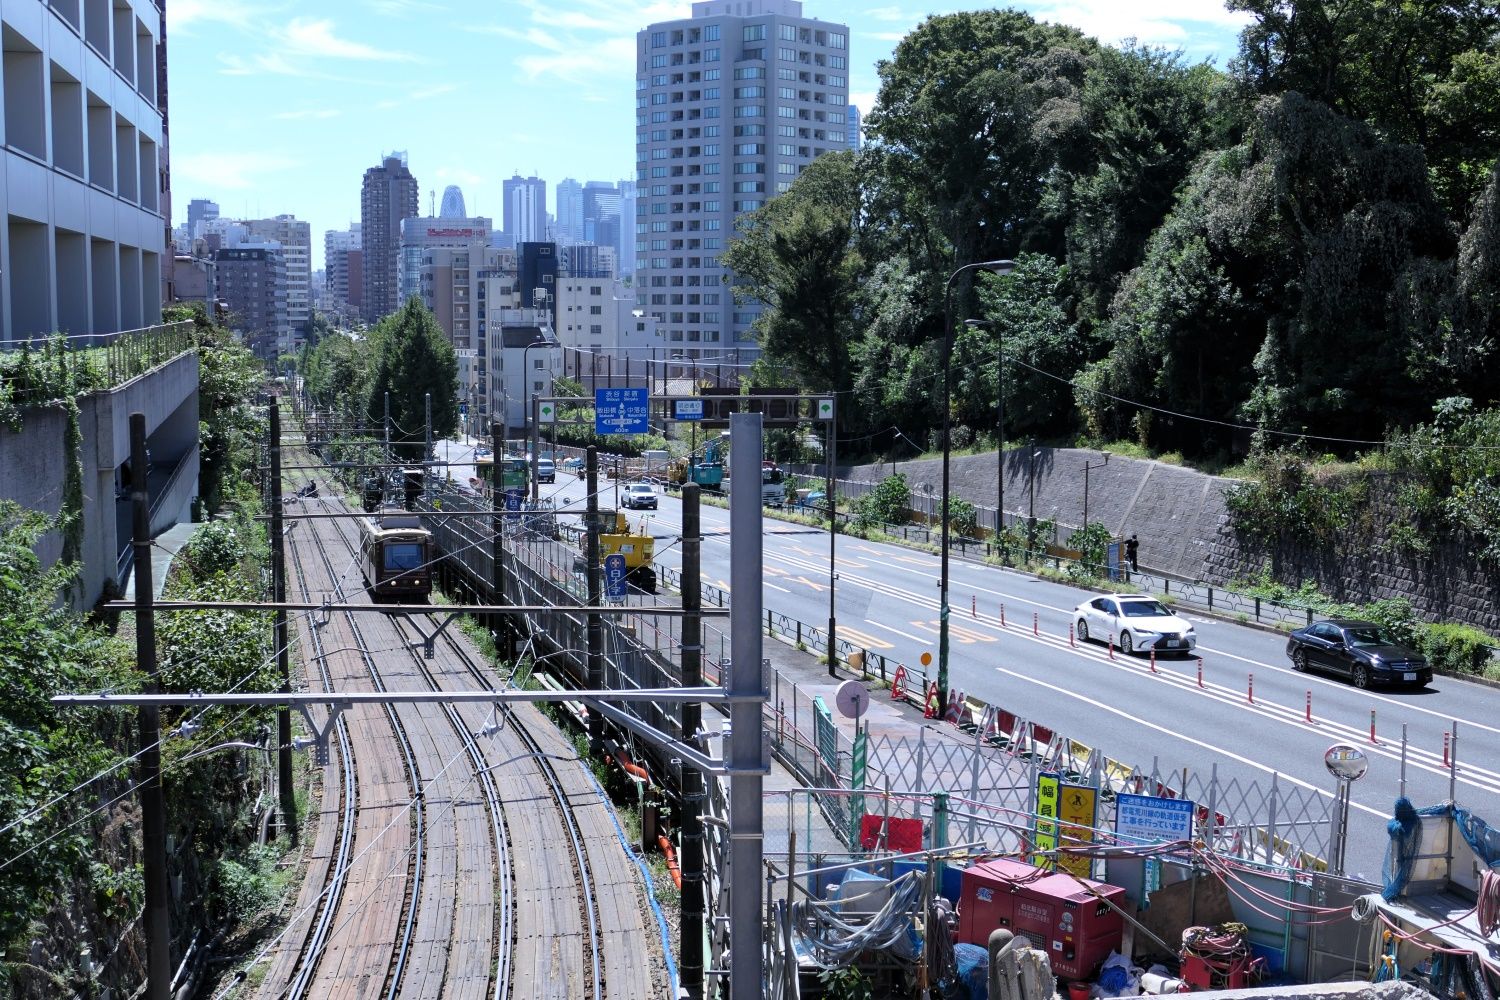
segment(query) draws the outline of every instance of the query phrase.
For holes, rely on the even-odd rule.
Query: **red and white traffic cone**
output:
[[[1253,694],[1253,673],[1248,674],[1247,691],[1247,702],[1254,705]]]

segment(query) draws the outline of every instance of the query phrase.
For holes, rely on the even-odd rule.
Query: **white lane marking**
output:
[[[1112,714],[1129,720],[1136,724],[1217,754],[1267,774],[1277,774],[1280,780],[1284,780],[1329,799],[1334,798],[1328,791],[1229,750],[1172,730],[1158,724],[1138,718],[1123,710],[1065,688],[1001,667],[995,667],[996,672],[1030,683]],[[1360,810],[1383,820],[1389,819],[1387,811],[1376,809],[1351,800],[1351,805]]]
[[[898,629],[866,617],[865,621],[874,626],[919,643],[926,644],[929,640]]]

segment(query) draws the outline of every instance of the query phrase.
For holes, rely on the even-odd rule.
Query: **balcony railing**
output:
[[[52,337],[10,342],[0,352],[0,396],[20,407],[42,405],[59,399],[69,392],[76,394],[110,390],[195,348],[193,325],[189,320],[108,334]]]

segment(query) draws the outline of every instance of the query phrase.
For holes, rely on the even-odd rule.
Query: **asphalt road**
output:
[[[1285,636],[1188,614],[1198,633],[1204,683],[1197,686],[1197,659],[1160,658],[1153,674],[1148,658],[1114,656],[1097,644],[1069,646],[1071,610],[1093,593],[1020,573],[956,560],[951,562],[951,685],[1150,772],[1155,761],[1162,772],[1217,770],[1221,782],[1277,782],[1331,797],[1333,782],[1322,763],[1323,752],[1336,741],[1359,745],[1371,760],[1368,774],[1353,787],[1347,871],[1377,879],[1387,839],[1384,827],[1399,791],[1402,730],[1407,733],[1407,794],[1419,808],[1448,798],[1449,774],[1443,763],[1444,734],[1455,720],[1459,725],[1457,800],[1484,818],[1500,822],[1500,770],[1491,769],[1500,733],[1500,690],[1439,676],[1427,690],[1356,690],[1340,679],[1294,672],[1285,654]],[[937,655],[939,559],[928,553],[841,536],[837,540],[836,606],[840,637],[912,664],[925,650]],[[822,628],[829,618],[828,532],[769,518],[765,522],[764,606]],[[728,510],[704,505],[703,581],[728,590],[730,547]],[[633,512],[649,521],[662,564],[679,566],[680,500],[663,494],[658,512]],[[542,486],[543,495],[581,508],[584,483],[561,469],[555,486]],[[614,506],[614,483],[602,484],[601,506]],[[1305,722],[1307,692],[1312,698],[1313,725]],[[1373,710],[1378,743],[1368,742]],[[1233,798],[1219,809],[1234,812]],[[1003,604],[1008,627],[999,626]]]

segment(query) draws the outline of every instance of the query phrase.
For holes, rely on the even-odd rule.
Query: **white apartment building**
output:
[[[399,303],[414,295],[422,296],[421,280],[424,254],[431,248],[465,248],[476,245],[483,247],[488,243],[492,225],[491,220],[483,217],[458,218],[438,217],[410,217],[400,220],[400,245],[397,263],[397,283]]]
[[[657,319],[668,348],[688,360],[727,354],[744,363],[758,354],[750,329],[759,309],[735,304],[718,257],[733,234],[735,218],[789,188],[796,176],[821,153],[847,148],[849,30],[843,25],[803,17],[800,0],[709,0],[693,3],[690,18],[653,24],[637,34],[637,168],[635,198],[635,284],[638,308]]]
[[[661,366],[669,360],[668,345],[657,330],[656,322],[637,305],[631,289],[618,279],[560,276],[557,280],[558,310],[557,338],[564,351],[565,373],[587,379],[592,373],[625,372],[628,358],[631,370],[644,375],[649,369],[660,378]]]
[[[3,38],[0,114],[0,217],[0,344],[57,331],[73,334],[105,333],[144,326],[160,321],[166,228],[162,212],[167,187],[162,154],[162,115],[158,105],[161,10],[148,0],[7,0],[0,7],[0,34]]]
[[[279,345],[284,353],[295,351],[311,325],[311,232],[309,223],[297,220],[294,215],[283,214],[267,219],[248,220],[244,223],[252,239],[280,244],[285,261],[287,279],[286,320],[290,341]]]

